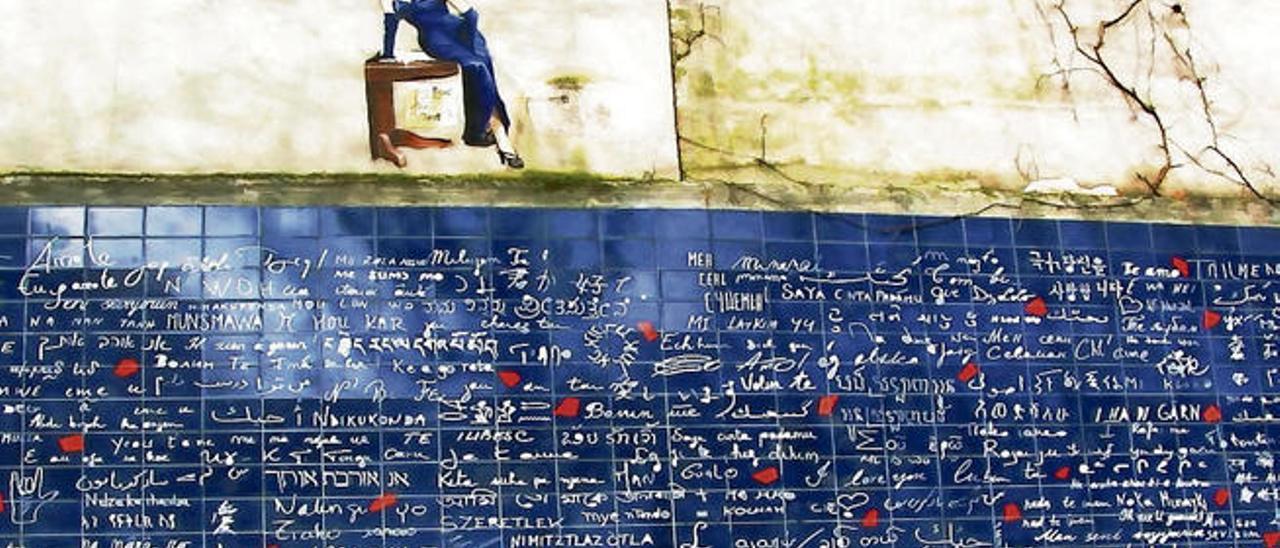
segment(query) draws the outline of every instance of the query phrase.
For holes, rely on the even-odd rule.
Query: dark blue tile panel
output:
[[[4,480],[0,542],[27,547],[140,541],[167,546],[562,546],[1261,546],[1275,535],[1275,474],[1269,455],[1277,447],[1280,364],[1275,316],[1280,297],[1277,229],[1135,223],[750,211],[476,208],[271,208],[201,206],[0,208],[0,471]]]

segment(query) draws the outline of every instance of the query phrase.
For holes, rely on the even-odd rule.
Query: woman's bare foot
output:
[[[380,133],[378,138],[383,158],[393,162],[397,167],[402,168],[407,167],[407,157],[393,143],[390,137],[385,133]]]

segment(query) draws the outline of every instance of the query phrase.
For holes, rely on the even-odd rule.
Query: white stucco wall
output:
[[[0,0],[0,170],[62,170],[144,172],[336,172],[397,171],[387,163],[369,161],[362,63],[381,46],[381,15],[376,0]],[[474,0],[496,61],[500,87],[515,118],[517,143],[531,168],[579,170],[608,174],[672,176],[676,165],[665,5],[645,0],[565,0],[533,3],[514,0]],[[409,172],[474,172],[500,169],[493,151],[460,147],[447,151],[411,151]],[[587,83],[576,100],[565,103],[547,81],[561,75],[583,76]],[[400,33],[403,48],[415,43],[413,30],[405,24]]]
[[[1094,73],[1073,72],[1071,96],[1064,95],[1052,77],[1036,90],[1036,78],[1054,71],[1055,52],[1065,67],[1086,68],[1088,63],[1070,53],[1070,43],[1057,14],[1047,13],[1056,33],[1056,44],[1036,6],[1051,7],[1057,0],[676,0],[677,6],[694,11],[700,3],[714,7],[711,37],[698,41],[681,66],[688,79],[680,84],[682,126],[688,135],[747,154],[757,154],[754,132],[762,113],[767,115],[770,160],[832,167],[836,180],[843,167],[909,173],[954,169],[1014,175],[1016,158],[1036,166],[1041,177],[1073,177],[1089,183],[1120,184],[1160,161],[1155,128]],[[1248,166],[1280,163],[1280,75],[1273,60],[1280,58],[1279,3],[1267,0],[1183,1],[1189,26],[1172,20],[1172,2],[1150,1],[1153,11],[1182,47],[1193,47],[1229,147]],[[1157,40],[1155,68],[1149,71],[1150,27],[1145,11],[1108,40],[1107,55],[1120,73],[1160,106],[1175,140],[1194,151],[1205,144],[1206,132],[1194,90],[1166,53],[1162,36]],[[1086,41],[1094,39],[1097,22],[1120,12],[1129,0],[1065,0]],[[823,83],[813,92],[803,87],[807,81],[829,79],[849,83],[848,93],[828,95]],[[1177,169],[1174,176],[1193,186],[1214,179],[1192,169]]]

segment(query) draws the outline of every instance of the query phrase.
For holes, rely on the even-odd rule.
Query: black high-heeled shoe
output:
[[[514,169],[521,169],[525,166],[524,162],[519,155],[513,152],[506,152],[499,149],[498,153],[501,163],[507,167]]]

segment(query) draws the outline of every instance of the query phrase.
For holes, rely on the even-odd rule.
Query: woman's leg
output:
[[[504,165],[514,168],[521,168],[525,165],[515,150],[508,133],[509,122],[506,117],[505,108],[498,94],[493,75],[487,63],[475,60],[460,62],[462,68],[464,89],[464,102],[466,117],[464,141],[470,144],[489,145],[488,135],[492,134],[500,158]]]
[[[492,63],[482,37],[477,32],[473,35],[470,48],[441,33],[430,33],[420,36],[422,47],[433,57],[457,62],[461,69],[464,93],[465,126],[463,139],[466,143],[479,145],[496,144],[502,162],[510,167],[522,167],[523,163],[515,151],[508,134],[509,120],[505,106],[499,94]],[[488,140],[491,133],[494,141]]]
[[[497,148],[503,152],[515,153],[514,147],[509,137],[507,127],[496,112],[490,119],[490,130],[494,134]]]
[[[464,134],[464,140],[470,143],[482,143],[486,141],[485,135],[491,128],[491,118],[497,116],[505,128],[509,123],[505,108],[499,94],[492,62],[485,41],[478,31],[471,29],[467,36],[455,36],[439,30],[420,33],[420,42],[424,50],[434,58],[453,61],[459,64],[463,79],[466,122]]]
[[[457,60],[462,69],[464,93],[464,106],[466,118],[464,140],[470,142],[484,142],[487,133],[491,126],[490,122],[497,112],[499,101],[495,80],[483,60],[472,58]]]

